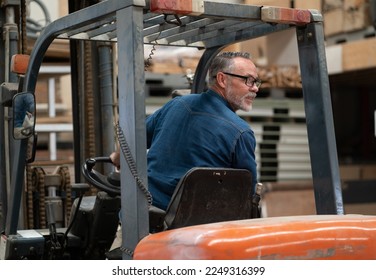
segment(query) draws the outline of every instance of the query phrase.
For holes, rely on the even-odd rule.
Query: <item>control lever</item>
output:
[[[53,203],[47,201],[46,206],[46,213],[49,230],[50,238],[49,242],[50,250],[49,249],[50,255],[50,259],[54,259],[58,256],[59,256],[62,251],[62,247],[58,239],[57,234],[56,227],[56,223]]]

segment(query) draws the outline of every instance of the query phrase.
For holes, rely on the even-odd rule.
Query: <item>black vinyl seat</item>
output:
[[[171,229],[195,225],[233,220],[249,219],[252,218],[252,175],[250,171],[244,169],[216,168],[196,167],[191,169],[182,177],[177,186],[165,214],[163,227],[158,227],[163,230]],[[158,214],[153,210],[150,216],[151,228],[156,228],[155,224],[159,224],[162,217],[160,212]]]

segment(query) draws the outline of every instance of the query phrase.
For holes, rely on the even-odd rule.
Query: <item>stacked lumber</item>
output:
[[[300,74],[298,65],[282,65],[262,66],[258,65],[259,74],[259,78],[263,81],[262,88],[290,88],[299,89],[302,87]],[[196,57],[183,57],[179,59],[184,63],[178,63],[173,59],[162,61],[158,61],[154,60],[150,66],[147,71],[154,73],[165,74],[179,74],[186,75],[190,71],[195,72],[199,59]]]
[[[365,28],[372,24],[369,0],[325,0],[323,6],[324,30],[325,36],[330,36],[342,33],[349,32],[357,31]]]
[[[262,87],[265,88],[302,88],[300,72],[297,65],[277,65],[279,66],[262,67],[258,67],[259,71],[259,77],[263,82]]]

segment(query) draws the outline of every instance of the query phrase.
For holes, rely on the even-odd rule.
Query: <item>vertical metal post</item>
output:
[[[80,144],[81,144],[80,135],[81,137],[80,120],[80,95],[77,93],[80,93],[79,88],[79,63],[77,58],[78,56],[78,47],[80,42],[74,41],[70,41],[70,51],[71,83],[72,110],[73,134],[73,142],[76,143],[73,148],[74,150],[74,168],[75,182],[77,183],[81,182],[81,152],[83,148]],[[71,3],[74,0],[70,0]]]
[[[297,28],[297,37],[304,99],[307,127],[312,169],[313,180],[317,214],[344,214],[341,188],[336,143],[334,129],[329,81],[326,60],[324,39],[322,22],[309,23],[306,27]]]
[[[2,232],[5,228],[5,218],[7,214],[7,205],[8,203],[7,198],[8,194],[7,187],[6,164],[2,164],[0,166],[0,231]],[[0,146],[3,147],[5,146],[5,107],[0,103]],[[0,65],[1,69],[5,69],[5,44],[0,44]],[[6,156],[5,149],[0,149],[0,160],[2,163],[6,163]],[[0,21],[5,23],[5,18],[4,9],[0,9]],[[5,71],[0,71],[0,85],[5,81]],[[3,42],[4,38],[4,32],[2,32],[2,36],[0,36]]]
[[[113,94],[113,71],[112,48],[111,44],[107,43],[99,43],[98,47],[99,59],[99,66],[100,102],[101,100],[100,109],[102,121],[101,128],[102,135],[101,142],[102,154],[107,155],[114,151],[115,147],[114,134],[114,130],[112,125],[109,125],[114,123],[113,112],[114,105]],[[110,165],[103,165],[104,174],[108,174],[114,168]]]
[[[12,175],[11,180],[9,200],[8,207],[8,216],[6,220],[5,235],[12,235],[17,233],[18,224],[22,198],[22,194],[23,188],[19,186],[23,185],[25,165],[26,165],[26,159],[28,139],[24,139],[22,140],[15,140],[14,149],[14,160],[12,163]]]
[[[69,41],[70,47],[70,56],[71,78],[71,86],[72,108],[73,135],[73,142],[78,144],[74,144],[74,168],[75,182],[77,183],[81,182],[81,155],[83,148],[81,145],[81,131],[80,120],[82,116],[80,114],[80,109],[81,101],[80,97],[81,89],[79,86],[80,81],[79,72],[79,63],[78,59],[79,55],[79,50],[80,42],[72,40],[74,41]],[[68,0],[68,8],[70,14],[78,10],[78,2],[74,0]]]
[[[144,83],[145,79],[144,68],[143,25],[143,7],[130,6],[117,11],[118,59],[119,118],[120,128],[123,132],[134,159],[138,175],[147,187],[146,137],[145,118],[145,102]],[[121,196],[122,246],[128,253],[134,250],[140,239],[149,234],[149,223],[147,199],[144,194],[137,185],[135,179],[131,173],[123,153],[120,153],[121,173]],[[123,253],[123,259],[129,259],[132,257],[127,253]]]
[[[7,209],[3,209],[3,214],[6,219],[5,228],[5,232],[16,231],[19,218],[20,208],[22,208],[21,201],[22,193],[19,193],[19,199],[14,197],[14,187],[15,183],[19,185],[21,190],[24,182],[18,178],[23,178],[24,164],[18,167],[14,163],[19,160],[18,155],[18,145],[19,141],[14,140],[12,136],[11,137],[13,128],[11,118],[13,112],[11,108],[6,108],[2,107],[1,114],[4,118],[0,127],[1,131],[1,143],[5,151],[2,155],[2,167],[1,175],[3,176],[0,183],[5,184],[1,186],[3,207],[7,207]],[[10,71],[10,64],[12,55],[18,53],[18,42],[19,36],[18,29],[15,18],[16,12],[16,6],[5,6],[5,22],[2,27],[4,46],[4,81],[9,82],[17,82],[18,78],[16,74]],[[10,229],[10,226],[9,220],[15,220]],[[17,180],[13,178],[18,176]],[[20,169],[21,173],[16,169]]]

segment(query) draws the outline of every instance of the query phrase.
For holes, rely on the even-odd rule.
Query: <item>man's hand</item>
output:
[[[120,155],[119,151],[115,151],[117,152],[113,152],[110,156],[110,158],[114,166],[118,169],[120,169]]]

